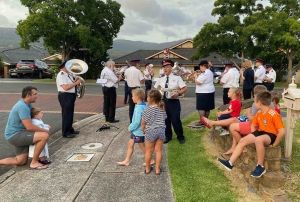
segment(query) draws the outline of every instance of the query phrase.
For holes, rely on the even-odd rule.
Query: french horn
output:
[[[78,98],[82,98],[84,96],[85,90],[85,80],[81,77],[77,75],[80,75],[86,73],[88,70],[88,65],[82,60],[76,59],[72,59],[68,61],[67,61],[65,65],[66,68],[68,72],[72,73],[73,74],[77,76],[75,77],[81,80],[80,85],[76,87],[76,95]]]

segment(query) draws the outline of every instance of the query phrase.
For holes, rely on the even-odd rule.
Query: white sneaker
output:
[[[215,130],[222,130],[224,129],[220,126],[215,126]]]
[[[225,136],[230,134],[228,130],[222,129],[224,130],[221,130],[220,136]]]

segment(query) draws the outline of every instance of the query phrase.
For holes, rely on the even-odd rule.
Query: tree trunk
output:
[[[291,52],[287,54],[288,64],[288,76],[287,80],[288,84],[290,84],[292,80],[292,75],[293,77],[292,72],[292,63],[293,57]]]

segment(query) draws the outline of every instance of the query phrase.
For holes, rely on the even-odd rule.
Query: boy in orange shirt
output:
[[[269,145],[270,147],[274,147],[278,146],[280,142],[284,135],[284,126],[280,115],[274,110],[269,107],[271,103],[271,94],[268,92],[262,92],[256,96],[255,101],[255,105],[257,109],[259,109],[254,118],[251,125],[251,134],[246,136],[241,139],[233,152],[229,160],[218,159],[219,163],[223,166],[228,170],[231,171],[234,163],[241,154],[245,146],[251,144],[255,144],[257,155],[257,165],[255,169],[251,174],[252,177],[260,178],[266,171],[264,167],[265,146]]]

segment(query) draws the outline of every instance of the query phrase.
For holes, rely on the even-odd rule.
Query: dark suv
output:
[[[46,63],[39,60],[22,60],[18,62],[16,66],[16,72],[19,78],[23,77],[26,75],[28,75],[33,78],[34,77],[41,78],[39,79],[46,78],[52,78],[52,73],[49,71],[48,66]]]

